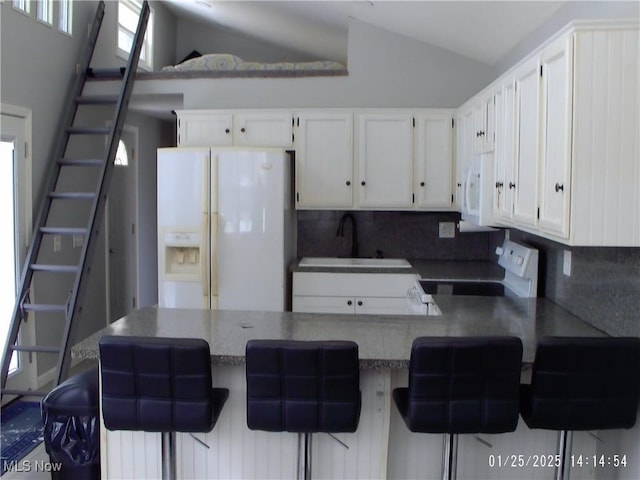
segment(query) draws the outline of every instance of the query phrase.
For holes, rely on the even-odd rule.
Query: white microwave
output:
[[[484,227],[496,225],[493,214],[493,198],[494,190],[493,186],[494,178],[494,158],[493,154],[482,154],[473,157],[469,163],[464,174],[464,193],[461,212],[462,220],[467,222],[475,226],[482,226]]]

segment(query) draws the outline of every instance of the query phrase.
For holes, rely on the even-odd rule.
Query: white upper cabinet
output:
[[[538,59],[534,58],[522,64],[514,73],[516,90],[516,109],[517,113],[516,136],[516,174],[513,188],[514,194],[513,216],[515,223],[526,226],[536,226],[538,201],[537,195],[538,173],[539,106],[540,72]]]
[[[511,221],[513,217],[513,204],[515,184],[516,160],[516,107],[515,80],[512,76],[508,76],[501,82],[499,92],[495,95],[496,128],[495,167],[494,217],[500,221]]]
[[[296,208],[306,208],[347,209],[353,207],[353,117],[352,113],[336,112],[306,112],[296,115],[295,141],[296,157]]]
[[[542,83],[541,122],[540,182],[539,223],[540,229],[567,238],[569,233],[569,213],[571,186],[570,181],[571,161],[572,67],[572,36],[567,36],[549,45],[541,54]]]
[[[370,113],[372,114],[357,114],[358,142],[357,156],[358,174],[357,179],[358,203],[359,207],[391,209],[407,209],[412,207],[413,201],[412,181],[413,159],[413,115],[409,113]]]
[[[237,146],[260,147],[279,147],[286,148],[291,147],[293,141],[292,134],[292,114],[288,112],[277,111],[233,112],[209,111],[205,110],[185,110],[177,112],[178,120],[178,146]]]
[[[453,177],[452,152],[453,122],[451,112],[441,113],[417,114],[416,119],[415,175],[414,190],[416,194],[416,204],[418,208],[451,208],[453,201]]]
[[[574,22],[496,81],[495,108],[496,119],[494,213],[501,224],[521,229],[559,242],[577,246],[640,246],[640,114],[639,26],[637,21]],[[459,110],[458,118],[464,120],[469,106],[477,102],[473,99]],[[458,161],[464,161],[465,143],[459,139]]]

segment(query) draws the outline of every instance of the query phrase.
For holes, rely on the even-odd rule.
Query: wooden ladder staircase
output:
[[[12,356],[18,352],[39,355],[57,356],[54,387],[67,378],[71,362],[70,349],[74,343],[84,295],[100,228],[102,222],[117,150],[132,90],[150,11],[147,1],[143,3],[130,55],[125,68],[101,70],[91,68],[91,63],[105,11],[105,4],[102,0],[98,5],[90,32],[89,40],[84,50],[59,123],[59,131],[50,162],[50,171],[18,288],[16,301],[2,358],[1,383],[2,395],[42,396],[48,392],[6,388]],[[90,78],[103,76],[112,78],[115,74],[121,81],[119,96],[91,96],[83,94],[85,83]],[[29,341],[20,331],[27,321],[37,322],[39,329],[44,322],[49,323],[43,331],[60,334],[46,340],[53,345],[42,345],[41,341]],[[74,248],[68,252],[53,254],[63,238],[73,238]],[[105,122],[96,126],[96,120],[103,117]]]

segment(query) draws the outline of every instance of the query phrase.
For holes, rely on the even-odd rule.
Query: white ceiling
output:
[[[401,1],[397,0],[319,1],[273,1],[165,0],[170,9],[179,17],[196,18],[292,50],[300,51],[317,58],[346,61],[347,32],[349,20],[354,19],[446,49],[492,66],[557,11],[567,1]]]

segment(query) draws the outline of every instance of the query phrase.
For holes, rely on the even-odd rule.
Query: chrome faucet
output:
[[[349,219],[351,220],[352,231],[351,252],[351,257],[354,258],[358,257],[359,247],[357,237],[357,227],[355,217],[350,213],[345,213],[340,219],[336,236],[340,237],[344,237],[344,225],[346,220]]]

